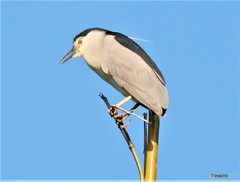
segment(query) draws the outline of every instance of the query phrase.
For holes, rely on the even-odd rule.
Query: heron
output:
[[[119,105],[123,104],[129,100],[132,100],[136,103],[135,108],[141,105],[160,117],[165,115],[169,102],[168,93],[166,87],[166,82],[161,72],[157,66],[147,53],[134,41],[124,34],[100,28],[89,28],[76,35],[74,39],[72,48],[63,58],[60,63],[62,64],[71,58],[83,57],[89,67],[100,76],[100,77],[111,85],[126,97]]]

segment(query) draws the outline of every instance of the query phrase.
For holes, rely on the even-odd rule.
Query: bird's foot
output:
[[[118,108],[115,106],[110,106],[110,109],[109,107],[108,112],[112,118],[113,117],[115,119],[116,123],[117,124],[119,128],[124,128],[128,126],[129,126],[130,122],[129,122],[126,124],[124,124],[124,122],[128,117],[129,115],[124,114],[126,115],[121,114],[123,113],[119,114],[118,113]]]
[[[115,119],[120,121],[121,119],[122,122],[126,120],[129,116],[129,114],[124,114],[124,116],[121,112],[121,114],[118,114],[118,108],[115,106],[110,106],[110,109],[109,107],[108,112],[112,118],[113,117]]]
[[[111,117],[116,118],[118,115],[118,109],[114,106],[110,106],[108,110],[108,114],[109,113]]]
[[[119,123],[117,123],[118,127],[121,129],[123,129],[130,125],[130,122],[126,123],[128,124],[123,124],[123,122]]]
[[[118,118],[117,119],[115,118],[116,123],[120,129],[126,128],[126,127],[130,125],[130,122],[127,122],[125,125],[122,119],[122,116],[117,116]]]

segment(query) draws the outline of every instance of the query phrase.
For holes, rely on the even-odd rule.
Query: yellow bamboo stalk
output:
[[[150,123],[148,129],[148,141],[145,153],[144,172],[144,176],[145,182],[155,182],[157,178],[157,165],[158,147],[158,143],[160,124],[160,118],[155,113],[149,112],[149,121]]]

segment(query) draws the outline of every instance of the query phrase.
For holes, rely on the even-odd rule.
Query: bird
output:
[[[100,76],[103,80],[107,82],[126,97],[131,96],[130,98],[138,104],[148,109],[160,117],[165,115],[169,102],[168,92],[166,86],[166,82],[160,70],[151,58],[137,43],[127,36],[121,33],[108,30],[101,28],[90,28],[83,31],[74,37],[72,49],[64,56],[60,63],[61,64],[72,58],[83,57],[89,67]]]

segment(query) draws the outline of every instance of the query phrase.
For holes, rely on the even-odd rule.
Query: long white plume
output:
[[[146,42],[154,43],[154,41],[143,39],[129,36],[130,39],[137,40],[141,41]]]

